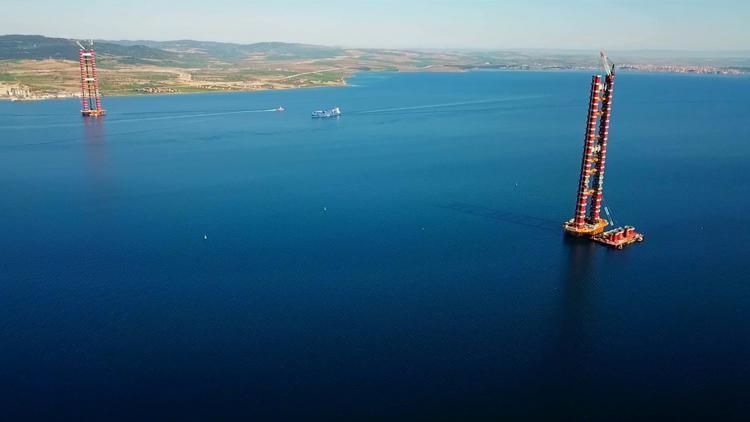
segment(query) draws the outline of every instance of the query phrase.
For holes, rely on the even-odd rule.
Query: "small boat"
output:
[[[328,110],[321,110],[313,111],[312,114],[312,118],[327,118],[338,117],[342,114],[340,109],[339,107],[335,107],[335,108]]]
[[[277,112],[284,112],[285,110],[284,108],[280,106],[281,107],[279,107],[276,109],[274,110]]]

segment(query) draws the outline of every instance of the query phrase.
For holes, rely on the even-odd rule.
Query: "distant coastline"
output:
[[[350,74],[338,82],[321,84],[312,84],[304,86],[296,86],[226,89],[222,90],[212,89],[191,89],[183,91],[172,89],[168,91],[155,90],[148,92],[119,92],[109,93],[104,90],[103,95],[107,97],[138,97],[161,96],[175,96],[191,94],[241,93],[296,90],[301,89],[316,89],[330,87],[349,87],[348,81],[354,76],[365,71],[357,71]],[[472,68],[435,71],[402,71],[397,73],[458,73],[475,71],[542,72],[597,72],[597,68],[518,68],[496,67],[471,67]],[[21,97],[2,96],[2,92],[4,88],[0,81],[0,101],[19,102],[76,99],[80,99],[80,92],[63,92],[55,94],[31,94]],[[690,75],[703,76],[750,76],[748,72],[711,72],[657,70],[627,66],[620,71],[630,72],[656,74]]]
[[[337,83],[314,85],[299,87],[262,88],[250,89],[212,90],[197,90],[181,91],[177,90],[165,92],[135,92],[131,93],[123,92],[108,93],[103,90],[102,95],[106,97],[143,97],[166,96],[174,96],[194,94],[219,94],[240,93],[257,92],[280,91],[307,89],[314,89],[330,87],[344,87],[348,86],[347,79],[342,82]],[[32,94],[28,96],[15,98],[7,96],[0,95],[0,101],[16,102],[37,101],[78,99],[82,98],[79,92],[73,93],[68,93],[46,94],[36,95]],[[4,87],[0,83],[0,91]]]
[[[597,52],[582,51],[510,50],[497,51],[358,49],[272,42],[249,44],[236,44],[182,40],[178,41],[96,41],[95,46],[102,93],[108,96],[170,95],[207,92],[255,92],[275,90],[345,86],[350,77],[359,72],[458,72],[479,70],[534,71],[587,71],[599,68]],[[76,40],[24,35],[0,36],[0,100],[19,100],[28,101],[76,97],[81,92]],[[750,59],[739,54],[714,58],[703,55],[692,57],[674,57],[634,52],[611,55],[621,70],[654,73],[681,73],[719,75],[735,75],[750,74]]]

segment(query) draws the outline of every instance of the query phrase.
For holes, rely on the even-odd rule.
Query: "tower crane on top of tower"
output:
[[[614,75],[615,71],[615,67],[614,63],[612,63],[603,51],[600,51],[600,56],[602,65],[604,70],[608,77]]]

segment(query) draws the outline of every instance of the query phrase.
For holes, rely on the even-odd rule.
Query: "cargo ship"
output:
[[[321,110],[313,111],[312,114],[312,118],[328,118],[337,117],[341,115],[341,111],[339,107],[335,107],[335,108],[328,110]]]

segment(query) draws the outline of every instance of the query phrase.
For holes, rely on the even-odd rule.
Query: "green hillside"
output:
[[[123,40],[116,41],[105,41],[126,46],[135,46],[140,45],[180,53],[187,57],[191,55],[203,56],[207,59],[212,59],[232,62],[245,59],[250,56],[260,54],[279,58],[294,59],[312,59],[331,58],[346,54],[346,50],[339,48],[294,43],[268,42],[244,44],[187,40],[165,41],[157,41],[139,40],[135,41]]]
[[[31,35],[5,35],[0,37],[0,59],[13,60],[40,60],[51,59],[78,60],[78,47],[75,40]],[[170,63],[178,63],[184,59],[178,54],[142,45],[124,45],[105,42],[97,42],[95,46],[97,53],[100,57],[116,58],[119,62],[136,64],[157,62]]]

